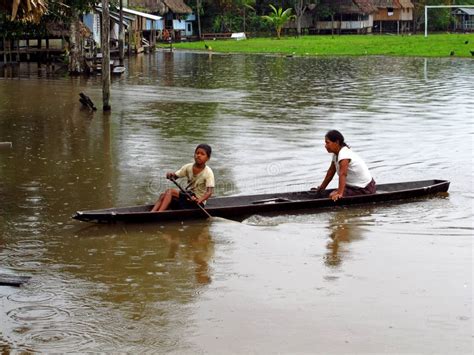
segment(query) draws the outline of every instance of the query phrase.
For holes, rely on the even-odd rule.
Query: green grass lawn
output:
[[[469,57],[474,58],[470,51],[474,52],[474,34],[431,34],[426,38],[422,35],[339,35],[318,35],[297,37],[284,37],[280,40],[273,38],[254,38],[239,41],[229,40],[204,41],[174,44],[175,48],[184,49],[201,50],[206,51],[205,44],[211,47],[213,52],[240,53],[270,53],[286,55],[331,56],[346,55],[351,56],[376,55],[399,56],[442,57]]]

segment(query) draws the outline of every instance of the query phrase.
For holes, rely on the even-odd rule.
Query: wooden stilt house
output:
[[[139,53],[149,49],[154,50],[157,37],[157,33],[160,29],[162,17],[134,10],[127,8],[123,8],[123,25],[126,32],[126,41],[130,52]],[[93,37],[96,45],[100,47],[100,21],[102,10],[101,6],[96,6],[93,12],[84,15],[83,20],[93,33]],[[120,20],[119,13],[115,11],[110,11],[110,35],[112,52],[118,51],[119,27]]]
[[[192,9],[182,0],[129,0],[130,6],[137,6],[148,9],[152,13],[157,14],[163,17],[163,21],[162,28],[158,36],[163,40],[166,41],[170,39],[174,41],[179,41],[184,38],[191,37],[193,34],[193,23],[195,20]]]
[[[413,10],[414,6],[410,0],[372,0],[378,11],[374,15],[374,32],[384,33],[382,32],[398,33],[396,34],[410,32],[413,19]]]
[[[321,0],[316,11],[318,12],[318,18],[316,24],[316,28],[317,32],[357,33],[368,33],[372,32],[373,24],[373,17],[377,10],[372,1],[373,0]]]

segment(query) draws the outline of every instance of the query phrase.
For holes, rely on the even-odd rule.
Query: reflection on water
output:
[[[14,143],[12,149],[0,151],[0,272],[32,275],[32,281],[20,289],[0,287],[0,349],[32,352],[103,351],[174,351],[205,352],[222,340],[222,353],[241,344],[263,344],[260,352],[313,352],[314,334],[327,335],[327,330],[299,336],[316,327],[314,321],[321,313],[335,338],[348,339],[360,329],[356,327],[344,331],[346,323],[359,317],[345,307],[348,298],[345,291],[375,290],[376,274],[364,282],[346,277],[355,268],[360,276],[370,275],[375,255],[384,254],[376,234],[400,235],[408,241],[423,241],[419,257],[427,263],[416,270],[420,280],[430,280],[431,270],[452,266],[455,273],[439,270],[437,283],[444,293],[440,297],[424,298],[428,311],[415,304],[420,295],[400,300],[403,307],[418,310],[404,316],[409,324],[422,324],[433,308],[445,316],[470,314],[469,309],[446,309],[445,299],[451,298],[453,307],[465,306],[472,260],[457,257],[471,248],[472,222],[472,176],[460,168],[472,160],[474,65],[471,60],[373,57],[361,58],[305,58],[160,52],[153,55],[141,55],[127,62],[127,75],[112,79],[112,113],[106,114],[80,109],[79,92],[84,92],[100,107],[101,98],[100,77],[71,78],[31,65],[3,69],[0,84],[0,140]],[[418,200],[409,204],[343,209],[299,216],[252,217],[243,224],[221,225],[215,222],[136,226],[87,226],[69,218],[76,210],[150,203],[170,184],[162,176],[190,161],[196,144],[207,141],[214,149],[210,164],[217,178],[216,195],[248,194],[308,189],[321,181],[331,158],[324,149],[324,132],[338,128],[369,165],[378,183],[437,178],[452,180],[449,197]],[[402,352],[417,340],[412,331],[401,332],[395,341],[370,339],[393,352]],[[431,349],[453,351],[442,335],[459,339],[465,332],[461,323],[453,332],[438,334]],[[411,284],[412,264],[404,263],[406,278],[401,284],[398,275],[385,275],[390,285]],[[238,339],[251,318],[260,327],[243,342]],[[369,314],[374,303],[393,298],[386,294],[354,308]],[[379,304],[379,317],[390,319],[393,305]],[[292,319],[299,332],[287,333]],[[395,238],[389,240],[395,250],[402,242]],[[283,342],[301,345],[295,349],[285,348]],[[385,323],[373,333],[386,334]],[[223,334],[220,338],[208,331],[209,327]],[[406,294],[395,287],[393,294]],[[338,345],[331,341],[326,350]],[[348,352],[344,344],[337,350]]]
[[[371,210],[363,208],[349,209],[344,208],[336,211],[329,217],[328,226],[329,236],[330,240],[327,244],[328,253],[326,255],[324,259],[325,263],[328,267],[339,267],[348,253],[349,243],[355,242],[364,238],[365,225],[364,225],[371,216]]]
[[[107,351],[118,349],[146,349],[158,346],[162,349],[173,348],[184,330],[187,308],[212,280],[212,270],[209,265],[214,255],[214,245],[209,228],[209,222],[182,225],[108,226],[89,226],[77,231],[75,235],[65,235],[61,242],[54,241],[43,251],[41,267],[52,270],[45,275],[36,275],[34,283],[7,296],[5,304],[9,309],[2,321],[13,326],[13,332],[4,330],[8,337],[14,336],[19,326],[27,337],[26,343],[39,351],[68,350],[77,350],[76,345],[84,351],[100,348]],[[61,324],[59,328],[48,326],[52,323]],[[152,333],[157,332],[167,338]]]
[[[200,231],[193,231],[192,235],[189,238],[188,242],[184,248],[184,251],[180,252],[180,249],[182,249],[181,238],[175,235],[163,233],[162,237],[169,244],[168,259],[175,260],[179,259],[180,254],[184,254],[184,257],[188,260],[192,260],[195,264],[195,271],[196,281],[200,284],[209,284],[211,281],[209,266],[209,262],[213,254],[213,243],[210,237],[209,230],[209,225],[205,223],[205,227]]]
[[[192,299],[196,286],[210,284],[211,278],[208,264],[212,258],[214,250],[208,222],[192,223],[178,227],[174,224],[161,226],[150,225],[140,226],[127,225],[114,227],[108,226],[95,226],[85,229],[77,234],[79,239],[74,238],[69,241],[74,247],[62,255],[64,268],[79,278],[101,283],[107,286],[107,292],[103,295],[117,303],[122,296],[124,301],[130,301],[129,296],[130,292],[137,292],[133,301],[157,298],[162,300],[177,299],[184,301]],[[77,264],[88,265],[77,269]],[[64,248],[64,244],[58,247]],[[75,263],[70,262],[75,259]]]

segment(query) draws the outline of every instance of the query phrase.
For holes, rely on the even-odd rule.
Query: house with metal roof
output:
[[[146,48],[154,48],[157,38],[156,33],[162,29],[162,17],[155,15],[127,8],[123,8],[123,25],[125,32],[126,42],[130,51],[137,53],[141,52]],[[101,25],[102,8],[99,4],[92,12],[83,15],[83,22],[89,28],[92,33],[92,37],[97,47],[100,47],[101,39]],[[114,11],[110,11],[110,39],[112,46],[111,48],[112,52],[118,48],[120,16],[118,12]]]
[[[194,32],[193,29],[193,25],[195,18],[193,11],[183,0],[129,0],[130,6],[137,6],[148,9],[152,13],[157,14],[163,17],[163,27],[159,35],[162,40],[173,39],[171,40],[179,41],[184,38],[193,36]]]
[[[452,13],[456,20],[454,26],[454,30],[458,31],[469,32],[474,31],[474,8],[460,7],[452,11]]]

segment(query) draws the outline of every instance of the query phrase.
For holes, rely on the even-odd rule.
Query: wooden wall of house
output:
[[[389,17],[387,8],[380,8],[378,12],[374,14],[374,21],[396,21],[401,20],[401,15],[402,17],[401,10],[403,9],[393,9],[393,14]]]
[[[413,13],[412,9],[408,8],[406,9],[402,8],[398,9],[393,9],[393,14],[392,16],[388,16],[388,12],[386,8],[380,8],[378,12],[374,14],[374,21],[409,21],[413,20]]]
[[[411,8],[404,8],[406,9],[401,9],[401,20],[406,21],[412,21],[413,19],[413,9]]]

